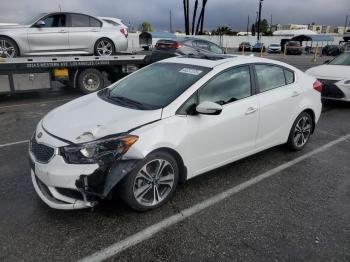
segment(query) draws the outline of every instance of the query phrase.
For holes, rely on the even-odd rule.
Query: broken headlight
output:
[[[125,135],[125,136],[102,139],[91,142],[75,145],[71,145],[64,147],[60,148],[60,153],[64,158],[67,163],[74,164],[83,164],[106,163],[111,162],[117,159],[127,152],[132,145],[138,140],[138,136],[130,135]]]

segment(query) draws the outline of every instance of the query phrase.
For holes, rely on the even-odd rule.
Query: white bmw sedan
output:
[[[61,12],[45,13],[38,16],[25,22],[21,25],[6,25],[0,26],[0,57],[7,58],[22,56],[51,55],[80,55],[93,54],[99,56],[109,56],[116,52],[127,50],[128,42],[128,36],[127,27],[119,20],[107,17],[99,18],[79,13]]]
[[[115,190],[121,197],[132,209],[143,211],[161,206],[173,196],[178,183],[237,160],[280,144],[287,144],[291,150],[300,150],[304,148],[314,130],[321,113],[321,93],[322,85],[314,78],[287,64],[262,58],[239,56],[222,56],[209,59],[180,57],[164,60],[144,68],[132,74],[103,90],[77,99],[55,109],[46,115],[39,123],[30,142],[29,154],[30,158],[32,182],[39,197],[52,208],[61,209],[78,209],[92,206]]]
[[[323,85],[322,97],[325,99],[336,100],[341,100],[350,102],[350,52],[346,52],[336,57],[332,60],[327,62],[326,64],[314,67],[305,72],[317,78]]]

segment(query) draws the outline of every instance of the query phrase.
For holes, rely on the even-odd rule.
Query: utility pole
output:
[[[346,17],[344,29],[344,34],[345,34],[347,30],[347,26],[348,20],[349,15],[346,15]]]
[[[271,13],[270,22],[270,32],[272,32],[272,24],[273,18],[272,20],[272,15]]]
[[[260,28],[261,16],[262,4],[263,0],[259,0],[259,4],[258,19],[258,23],[257,27],[258,25],[257,31],[258,33],[257,38],[257,42],[260,42]]]
[[[249,32],[250,18],[248,14],[247,27],[247,36],[249,36]]]
[[[168,32],[172,33],[173,32],[172,27],[172,13],[170,9],[169,13],[170,17],[169,25],[169,29],[170,31]]]

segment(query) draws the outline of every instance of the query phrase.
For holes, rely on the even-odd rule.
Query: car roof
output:
[[[193,57],[185,56],[175,57],[163,60],[157,63],[178,63],[191,65],[205,67],[210,68],[214,68],[225,63],[229,63],[233,66],[242,64],[255,63],[263,63],[279,65],[285,67],[296,70],[296,68],[282,62],[274,60],[263,58],[253,56],[231,55],[224,55],[220,56],[212,56],[218,58],[222,59],[208,59],[204,57]]]

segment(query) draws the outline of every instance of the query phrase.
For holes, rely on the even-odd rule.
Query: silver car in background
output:
[[[9,58],[20,56],[45,55],[63,55],[92,54],[100,56],[109,56],[116,52],[126,51],[128,46],[127,31],[127,27],[121,23],[113,23],[113,18],[109,19],[107,18],[101,19],[88,15],[77,13],[59,12],[42,14],[31,20],[26,22],[25,25],[16,25],[0,26],[0,57]]]

